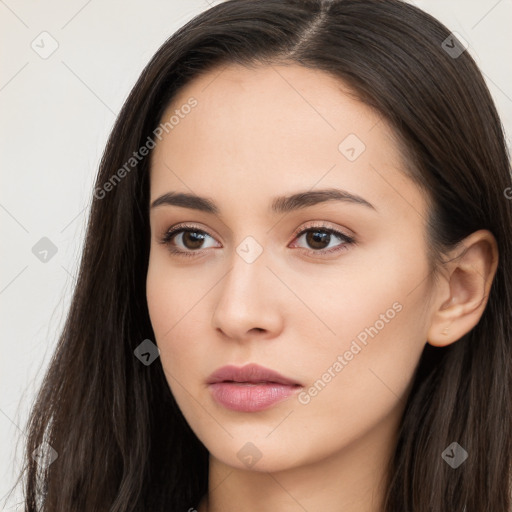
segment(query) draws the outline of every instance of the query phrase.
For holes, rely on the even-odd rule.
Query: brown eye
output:
[[[320,230],[311,230],[306,233],[306,240],[309,246],[314,249],[325,249],[329,244],[331,237],[331,233],[319,231]]]
[[[201,232],[195,231],[184,231],[177,235],[180,236],[181,234],[181,240],[184,246],[188,249],[192,250],[201,248],[201,246],[205,239],[205,234]]]
[[[170,251],[174,254],[192,256],[200,253],[202,249],[204,249],[215,246],[212,243],[216,240],[210,235],[204,231],[192,226],[188,226],[180,225],[168,230],[160,240],[160,243],[167,245]],[[209,241],[211,245],[204,245],[208,243]]]
[[[297,240],[304,238],[306,243],[306,247],[300,246],[312,253],[328,253],[346,249],[350,244],[356,243],[354,239],[338,231],[331,228],[317,227],[313,227],[302,231],[297,235]]]

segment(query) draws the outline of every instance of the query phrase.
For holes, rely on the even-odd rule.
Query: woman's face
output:
[[[405,176],[403,163],[387,124],[368,107],[344,94],[341,82],[322,72],[297,66],[261,67],[255,70],[232,66],[206,74],[182,89],[161,120],[168,123],[151,156],[150,205],[166,194],[173,194],[150,208],[151,244],[146,298],[166,380],[188,423],[213,457],[232,467],[276,471],[312,463],[337,454],[358,457],[387,453],[396,431],[414,371],[427,339],[430,317],[429,300],[435,290],[430,287],[425,234],[426,200],[420,189]],[[210,375],[224,365],[244,366],[252,362],[277,372],[299,385],[239,383],[208,385]],[[187,229],[160,243],[167,231],[184,223]]]

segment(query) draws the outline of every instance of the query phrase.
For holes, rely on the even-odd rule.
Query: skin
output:
[[[218,215],[168,204],[150,208],[151,243],[147,282],[148,307],[166,379],[188,423],[210,453],[209,493],[200,503],[199,512],[277,510],[284,512],[311,510],[357,512],[381,511],[387,461],[393,452],[396,434],[416,367],[426,342],[439,346],[455,342],[480,321],[497,263],[497,245],[491,233],[482,230],[472,234],[451,257],[466,253],[443,267],[440,280],[431,280],[425,235],[427,197],[408,177],[391,129],[374,111],[347,94],[342,82],[324,73],[296,65],[261,66],[254,70],[232,65],[208,73],[183,88],[162,117],[166,120],[193,96],[199,104],[159,141],[151,154],[150,203],[168,191],[191,193],[210,198],[219,208]],[[212,399],[205,379],[216,369],[227,364],[242,365],[254,361],[301,383],[306,391],[349,349],[354,339],[398,303],[401,308],[339,371],[331,371],[331,380],[306,405],[293,396],[264,411],[250,413],[227,410]],[[343,189],[366,199],[375,209],[348,202],[329,201],[281,214],[272,213],[269,206],[275,196],[329,188]],[[295,230],[324,225],[355,237],[356,243],[322,257],[321,248],[343,247],[344,241],[334,236],[322,246],[309,244],[307,235],[294,236]],[[174,255],[159,239],[172,227],[186,221],[209,234],[198,248],[180,234],[173,239],[173,247],[198,254],[188,257]],[[352,132],[367,146],[356,160],[350,162],[337,147]],[[248,235],[254,238],[264,251],[250,264],[236,250]],[[262,455],[252,467],[236,455],[250,441],[249,453]]]

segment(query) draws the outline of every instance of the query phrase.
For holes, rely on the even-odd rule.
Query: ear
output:
[[[498,264],[498,249],[496,240],[489,230],[479,230],[466,237],[452,252],[450,257],[443,267],[443,276],[439,279],[438,288],[438,299],[432,311],[431,324],[428,331],[427,339],[429,344],[438,347],[445,346],[455,342],[467,333],[478,324],[487,304],[489,294]]]

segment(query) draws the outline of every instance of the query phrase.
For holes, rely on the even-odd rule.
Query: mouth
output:
[[[256,412],[264,410],[286,399],[303,387],[301,384],[274,371],[254,364],[239,368],[234,366],[226,366],[219,369],[211,375],[207,382],[212,397],[218,405],[233,411],[244,412]]]

